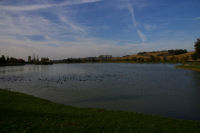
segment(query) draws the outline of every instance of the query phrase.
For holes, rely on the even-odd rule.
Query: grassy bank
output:
[[[200,122],[196,121],[180,120],[160,117],[135,113],[126,112],[118,111],[108,111],[101,109],[84,109],[67,106],[54,103],[41,99],[31,96],[23,94],[0,89],[0,132],[2,133],[6,132],[13,133],[27,133],[31,132],[40,133],[53,132],[51,133],[67,132],[71,133],[72,132],[97,132],[101,133],[106,132],[120,132],[151,133],[200,133]]]
[[[198,63],[191,63],[187,64],[184,64],[176,66],[178,68],[180,68],[190,70],[199,71],[200,73],[200,64]]]

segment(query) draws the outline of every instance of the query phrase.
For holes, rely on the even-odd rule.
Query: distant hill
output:
[[[192,60],[191,55],[195,52],[188,52],[184,50],[169,50],[167,51],[161,51],[145,52],[141,52],[137,54],[133,55],[129,55],[121,57],[114,57],[113,60],[129,61],[142,62],[183,62],[190,61]]]
[[[55,60],[52,62],[57,63],[88,63],[93,62],[91,63],[102,62],[123,62],[140,63],[149,63],[153,62],[158,63],[183,63],[188,61],[192,61],[192,57],[190,56],[195,52],[187,52],[187,50],[178,49],[176,50],[156,51],[148,52],[139,52],[138,54],[132,55],[127,55],[120,57],[113,57],[110,55],[102,55],[98,57],[94,57],[78,58],[71,58],[60,60]]]

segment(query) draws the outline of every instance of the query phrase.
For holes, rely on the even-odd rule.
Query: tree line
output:
[[[169,56],[172,55],[177,55],[184,54],[188,52],[186,49],[174,49],[176,50],[172,49],[170,50],[157,51],[147,52],[140,52],[136,55],[146,55],[150,53],[160,53],[158,52],[163,53],[165,53],[165,55]],[[160,56],[164,55],[164,54],[160,54]]]
[[[114,59],[113,61],[119,62],[123,61],[121,62],[126,61],[130,62],[143,63],[182,63],[187,62],[190,58],[190,56],[179,57],[172,55],[174,56],[160,56],[150,55],[148,56],[137,56],[124,59]]]
[[[13,57],[7,57],[9,56],[5,57],[5,55],[2,55],[0,58],[0,64],[1,66],[8,65],[24,65],[25,63],[26,62],[22,59],[18,59]]]

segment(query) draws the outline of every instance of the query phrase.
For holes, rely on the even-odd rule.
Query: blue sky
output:
[[[121,56],[129,54],[134,54],[138,52],[145,51],[176,49],[188,49],[189,51],[193,50],[193,46],[196,38],[200,37],[200,1],[198,0],[42,0],[0,0],[0,54],[3,54],[16,57],[22,57],[26,59],[28,55],[39,54],[39,56],[47,56],[53,59],[77,57],[97,56],[103,54],[111,54],[114,56]]]

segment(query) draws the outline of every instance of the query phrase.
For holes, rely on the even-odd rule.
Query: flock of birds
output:
[[[102,81],[106,79],[107,78],[115,78],[120,77],[120,75],[112,74],[106,74],[96,75],[93,74],[89,75],[65,75],[61,76],[47,77],[42,76],[38,77],[33,77],[33,78],[21,76],[8,76],[0,77],[0,81],[5,82],[12,82],[10,83],[19,82],[39,82],[37,81],[44,83],[50,83],[63,84],[69,81],[76,81],[80,82],[93,81]]]

